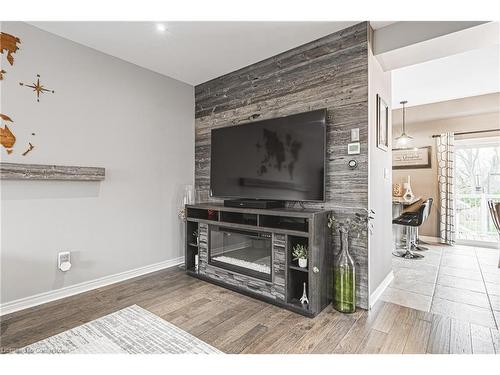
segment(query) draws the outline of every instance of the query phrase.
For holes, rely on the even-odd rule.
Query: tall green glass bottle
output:
[[[340,228],[341,249],[334,263],[333,271],[334,289],[334,308],[343,313],[354,313],[356,306],[356,302],[355,265],[353,260],[349,253],[348,244],[348,231],[344,228]]]

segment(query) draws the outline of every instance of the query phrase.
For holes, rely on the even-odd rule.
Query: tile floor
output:
[[[426,256],[419,260],[409,260],[393,257],[393,263],[394,279],[381,297],[382,300],[425,311],[435,313],[476,324],[496,329],[500,328],[500,270],[498,266],[499,250],[494,249],[456,245],[452,247],[439,244],[431,244],[428,251],[420,252]]]

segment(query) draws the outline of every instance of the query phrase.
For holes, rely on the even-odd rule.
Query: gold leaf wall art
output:
[[[6,124],[4,127],[0,127],[0,143],[3,147],[7,149],[11,149],[14,145],[16,141],[16,137],[15,136]],[[13,122],[9,116],[2,114],[0,114],[0,118],[5,122]],[[9,154],[13,151],[11,150],[7,150],[8,154]]]
[[[22,43],[19,38],[7,33],[0,32],[0,53],[3,54],[7,51],[7,60],[11,66],[14,64],[14,58],[13,54],[19,49],[18,44]],[[2,80],[3,76],[6,72],[5,70],[1,70],[0,75],[0,80]]]
[[[24,156],[25,156],[34,149],[35,146],[31,144],[33,143],[29,143],[28,149],[21,155]]]
[[[47,93],[55,93],[55,91],[51,89],[48,89],[43,86],[40,81],[40,76],[41,75],[37,74],[37,81],[31,84],[27,84],[20,82],[20,86],[29,87],[27,88],[32,88],[35,93],[37,98],[37,102],[39,102],[40,94]]]

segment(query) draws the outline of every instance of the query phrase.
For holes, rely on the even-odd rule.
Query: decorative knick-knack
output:
[[[356,304],[355,271],[355,265],[348,248],[348,231],[344,226],[339,230],[341,241],[341,247],[340,252],[335,260],[333,274],[334,272],[334,306],[336,310],[345,313],[351,313],[355,311]]]
[[[293,247],[292,256],[293,260],[297,260],[298,262],[299,267],[303,268],[307,268],[307,264],[308,252],[307,246],[306,246],[302,244],[297,244]]]
[[[393,185],[393,196],[396,197],[401,197],[403,194],[403,189],[401,185],[402,184],[396,183],[394,184]]]
[[[341,221],[337,220],[335,216],[331,214],[328,220],[328,226],[331,230],[333,235],[340,234],[340,250],[335,259],[333,270],[333,304],[335,309],[344,313],[351,313],[355,311],[356,307],[356,287],[355,264],[349,252],[349,234],[354,235],[358,237],[363,234],[371,233],[372,226],[371,221],[373,218],[374,210],[366,210],[362,213],[355,213],[353,217],[349,217]]]
[[[303,304],[309,304],[309,301],[307,296],[306,287],[306,282],[304,282],[303,285],[303,294],[301,298],[300,297],[300,302]]]
[[[408,180],[407,181],[404,185],[406,190],[403,196],[403,199],[407,201],[411,201],[414,197],[414,195],[412,191],[410,180],[410,176],[408,176]]]

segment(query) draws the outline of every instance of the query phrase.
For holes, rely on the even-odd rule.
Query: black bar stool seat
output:
[[[430,213],[430,209],[432,205],[433,200],[434,199],[430,198],[424,201],[417,211],[410,212],[406,212],[401,215],[393,220],[393,224],[405,226],[407,230],[406,250],[398,250],[393,252],[393,255],[396,256],[408,259],[420,259],[424,257],[423,255],[412,252],[412,247],[415,247],[414,241],[413,239],[416,233],[416,228],[422,225]]]

